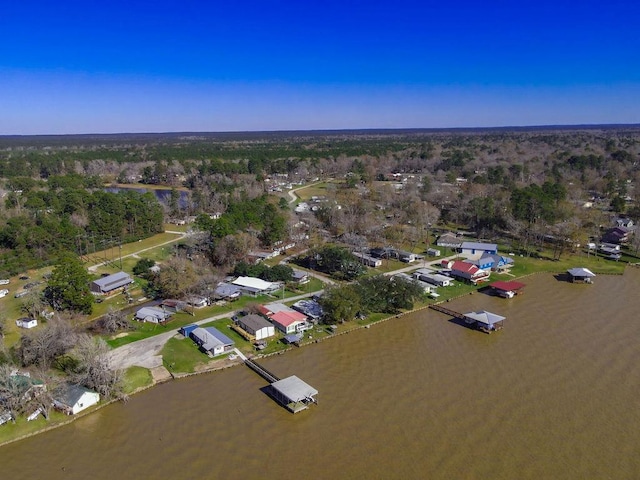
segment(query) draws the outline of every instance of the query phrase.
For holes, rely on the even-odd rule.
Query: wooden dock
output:
[[[253,360],[249,359],[245,359],[245,364],[251,369],[257,373],[270,383],[275,383],[281,379],[275,375],[259,364]]]
[[[430,304],[429,307],[430,308],[437,311],[461,320],[466,320],[466,316],[463,314],[447,308],[442,306],[439,304]]]

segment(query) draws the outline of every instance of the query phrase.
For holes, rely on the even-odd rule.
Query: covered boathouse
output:
[[[276,401],[293,413],[297,413],[308,408],[308,405],[312,403],[318,403],[315,397],[318,393],[318,391],[294,375],[272,383],[270,387],[270,393]]]
[[[504,317],[487,311],[481,310],[481,311],[465,313],[463,316],[464,320],[468,325],[473,326],[479,330],[489,334],[495,331],[501,330],[503,327]]]
[[[566,271],[568,275],[570,282],[575,283],[592,283],[592,279],[596,275],[588,269],[584,268],[573,268]]]
[[[526,285],[523,283],[515,281],[496,281],[489,285],[494,293],[499,296],[503,298],[512,298],[516,295],[522,294],[523,290]]]

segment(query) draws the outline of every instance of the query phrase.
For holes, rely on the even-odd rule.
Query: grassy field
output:
[[[141,388],[151,385],[153,381],[152,375],[148,369],[143,367],[134,366],[129,368],[128,368],[124,374],[123,381],[123,389],[125,394],[130,394]]]
[[[327,187],[329,184],[329,182],[321,182],[302,188],[298,189],[294,194],[302,201],[306,201],[310,200],[314,196],[327,196]]]

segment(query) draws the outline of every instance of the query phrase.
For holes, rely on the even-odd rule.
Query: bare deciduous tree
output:
[[[122,371],[112,368],[110,361],[109,348],[105,342],[100,337],[92,337],[86,334],[81,334],[78,338],[77,344],[70,354],[75,361],[74,366],[69,373],[70,378],[73,383],[84,386],[97,392],[107,398],[116,398],[122,396]]]

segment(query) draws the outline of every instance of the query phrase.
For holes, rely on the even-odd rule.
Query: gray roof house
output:
[[[239,327],[248,333],[254,336],[256,340],[262,340],[275,335],[275,326],[272,324],[263,317],[255,314],[250,314],[245,316],[241,317],[236,320]]]
[[[66,385],[54,398],[54,406],[65,413],[69,415],[75,414],[98,403],[100,399],[99,393],[93,391],[83,387],[75,385]]]
[[[133,279],[126,273],[121,271],[98,279],[91,282],[90,287],[91,292],[95,294],[109,294],[119,288],[125,287],[133,282]]]
[[[214,356],[219,355],[231,350],[235,343],[228,337],[214,327],[205,327],[207,328],[198,327],[191,332],[190,336],[199,347],[204,351]]]
[[[135,317],[136,320],[153,323],[160,323],[165,322],[171,317],[172,313],[170,310],[168,310],[156,307],[142,307],[136,312]]]

